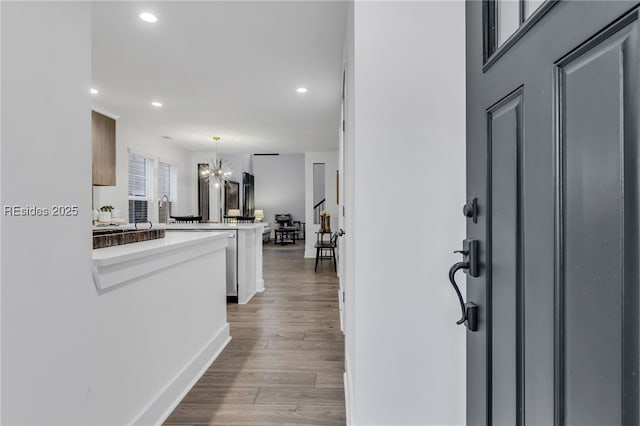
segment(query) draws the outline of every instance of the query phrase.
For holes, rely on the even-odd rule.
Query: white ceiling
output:
[[[334,150],[338,145],[342,68],[342,51],[345,33],[346,3],[341,1],[262,1],[254,2],[238,1],[184,2],[97,2],[93,4],[92,39],[93,86],[100,91],[93,98],[93,106],[120,116],[120,120],[158,138],[158,143],[176,143],[188,150],[209,150],[213,148],[212,135],[221,136],[220,153],[285,153]],[[150,11],[159,18],[156,24],[145,23],[138,17],[142,11]],[[309,89],[305,95],[295,92],[300,85]],[[149,104],[156,99],[164,106],[156,109]]]

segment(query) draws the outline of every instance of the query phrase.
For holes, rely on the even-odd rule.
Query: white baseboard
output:
[[[265,289],[265,284],[264,279],[262,279],[256,281],[256,291],[259,292],[263,292]]]
[[[305,250],[304,254],[304,258],[314,258],[316,257],[316,253],[315,249],[310,251],[309,250]]]
[[[253,291],[253,292],[248,295],[247,295],[245,299],[241,300],[238,297],[238,304],[245,304],[249,303],[250,300],[255,296],[256,292],[257,291]]]
[[[343,292],[341,288],[338,291],[339,311],[340,329],[344,336],[344,311],[343,296]]]
[[[348,355],[345,354],[345,371],[343,375],[344,384],[345,404],[346,426],[350,426],[354,424],[353,420],[353,416],[352,405],[354,402],[354,398],[352,386],[353,381],[351,375],[350,364]]]
[[[227,322],[203,348],[161,392],[157,396],[143,411],[141,415],[132,423],[135,425],[159,425],[163,423],[192,387],[196,383],[231,340],[229,333],[229,324]]]

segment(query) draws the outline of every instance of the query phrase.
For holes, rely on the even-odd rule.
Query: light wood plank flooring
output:
[[[228,317],[231,328],[232,341],[168,418],[165,425],[278,425],[297,424],[320,425],[345,425],[345,415],[343,382],[344,344],[339,322],[338,283],[332,264],[325,260],[314,274],[314,259],[302,258],[303,240],[294,245],[274,246],[273,242],[265,244],[263,273],[267,291],[257,294],[248,305],[228,305]]]

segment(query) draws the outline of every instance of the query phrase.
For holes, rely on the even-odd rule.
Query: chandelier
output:
[[[207,168],[202,171],[202,175],[206,177],[206,179],[209,183],[213,183],[216,188],[218,188],[222,185],[224,181],[232,175],[231,166],[228,162],[223,160],[219,158],[218,153],[218,141],[222,138],[215,136],[213,138],[216,144],[216,153],[215,160],[210,160]]]

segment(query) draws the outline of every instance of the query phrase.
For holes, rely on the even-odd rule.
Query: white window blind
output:
[[[153,160],[144,156],[129,152],[128,177],[128,194],[131,199],[141,199],[150,200],[152,196],[153,168]]]
[[[159,162],[159,184],[158,199],[162,199],[161,198],[163,194],[167,194],[170,202],[177,202],[177,166],[162,162]]]
[[[149,201],[145,200],[133,199],[129,199],[129,223],[143,222],[149,220],[148,211]]]

